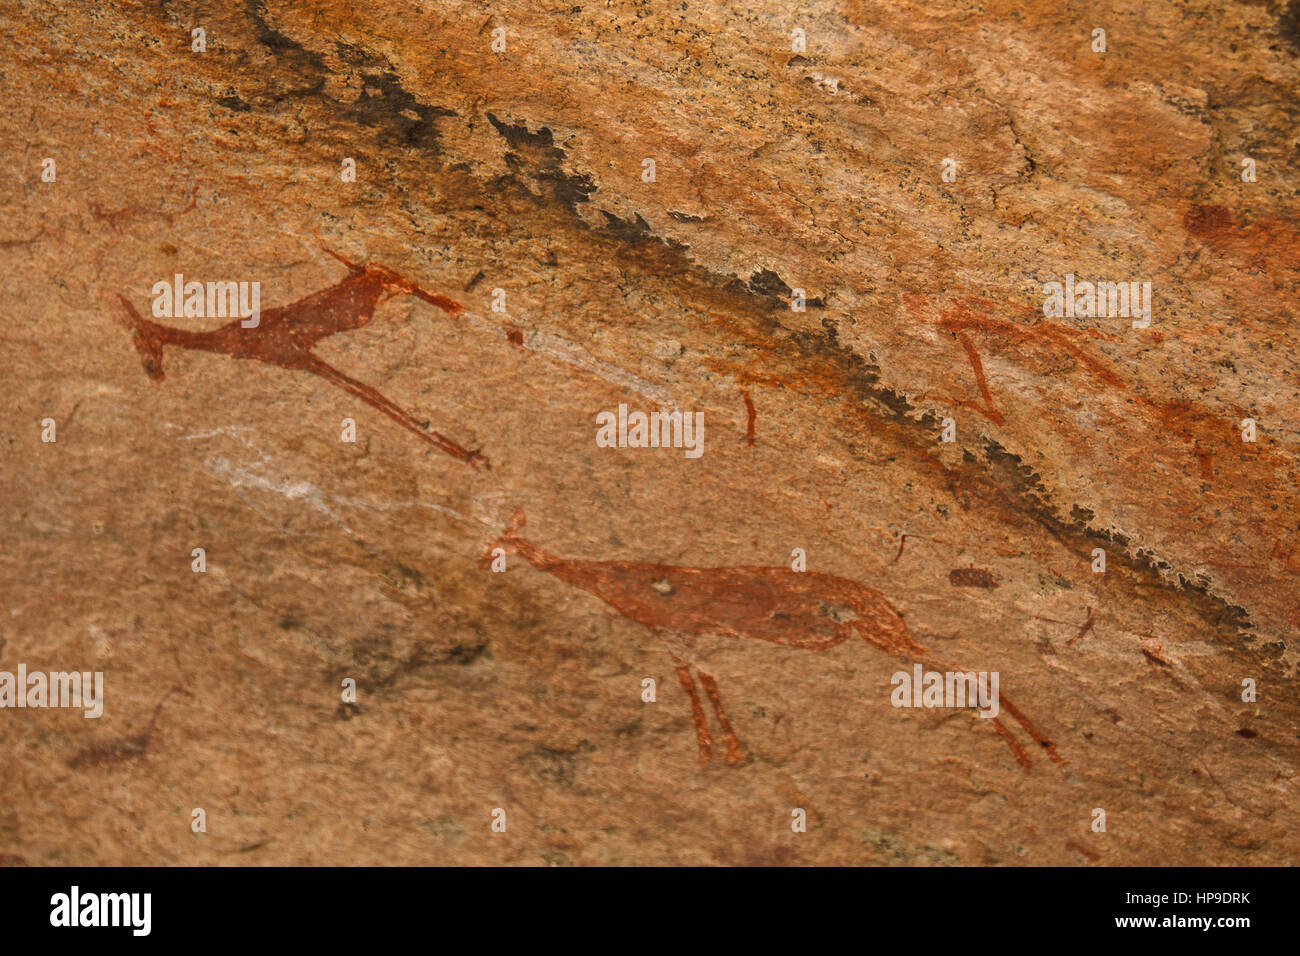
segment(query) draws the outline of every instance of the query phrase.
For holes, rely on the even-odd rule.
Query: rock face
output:
[[[1300,3],[1109,4],[1094,13],[1056,4],[691,3],[164,3],[23,6],[2,12],[4,349],[0,670],[103,672],[103,717],[68,708],[0,709],[0,860],[41,864],[205,863],[1274,864],[1296,862],[1298,548],[1297,121]],[[999,680],[984,709],[895,705],[918,673],[967,671]],[[637,447],[646,414],[654,420],[661,447]]]

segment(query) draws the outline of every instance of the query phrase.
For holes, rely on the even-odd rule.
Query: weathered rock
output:
[[[6,190],[0,200],[7,371],[3,408],[0,669],[104,671],[106,711],[0,710],[7,811],[0,813],[0,858],[40,863],[1283,863],[1296,861],[1298,546],[1296,124],[1300,5],[1122,4],[1083,20],[1073,9],[1003,3],[677,5],[248,3],[25,7],[0,13]],[[891,706],[891,676],[918,663],[994,671],[1014,709],[999,716]],[[620,408],[704,413],[704,452],[598,447],[596,416]],[[151,318],[155,282],[260,282],[260,326],[212,317]],[[1043,314],[1045,283],[1149,281],[1152,320]]]

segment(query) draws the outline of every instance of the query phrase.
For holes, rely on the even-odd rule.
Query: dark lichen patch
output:
[[[440,152],[438,118],[455,115],[451,110],[425,103],[405,88],[396,70],[386,57],[356,44],[336,43],[333,49],[339,60],[359,77],[362,83],[360,95],[352,102],[341,100],[327,92],[329,80],[337,78],[323,54],[309,49],[269,24],[263,0],[246,0],[245,11],[253,30],[253,39],[299,80],[295,85],[283,85],[283,76],[265,79],[266,89],[258,101],[259,108],[275,111],[284,97],[307,97],[318,99],[334,114],[354,123],[378,130],[382,144],[393,147],[418,149],[436,154]],[[252,106],[236,96],[218,102],[240,112],[251,110]]]
[[[545,188],[546,196],[575,214],[577,205],[586,202],[597,187],[593,179],[588,175],[568,172],[564,168],[567,158],[566,152],[555,144],[553,131],[544,126],[533,132],[527,125],[507,122],[488,111],[487,118],[494,128],[505,140],[511,151],[505,157],[506,164],[516,178],[530,178]]]

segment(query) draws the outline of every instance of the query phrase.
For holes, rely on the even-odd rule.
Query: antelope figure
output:
[[[244,328],[239,318],[212,331],[192,331],[162,325],[142,317],[124,296],[118,295],[127,312],[128,328],[147,374],[156,382],[165,379],[162,364],[164,346],[208,351],[258,361],[286,369],[308,371],[341,388],[375,408],[434,447],[476,468],[490,465],[481,452],[468,450],[437,432],[427,431],[416,419],[372,387],[350,377],[317,357],[312,350],[322,338],[362,327],[372,321],[376,305],[397,295],[415,295],[455,317],[465,309],[447,297],[427,292],[383,265],[354,263],[329,250],[322,250],[349,268],[349,275],[337,284],[291,304],[262,311],[260,325]]]
[[[637,562],[572,560],[553,555],[519,535],[526,518],[517,508],[500,538],[490,544],[483,557],[486,563],[495,547],[522,557],[535,567],[599,597],[625,617],[659,631],[680,634],[717,634],[821,651],[836,646],[855,633],[879,650],[939,670],[960,670],[942,664],[912,638],[900,614],[882,594],[864,585],[836,576],[771,567],[690,568]],[[711,760],[713,741],[690,666],[675,651],[671,653],[680,683],[691,702],[701,765]],[[745,761],[744,748],[728,720],[713,676],[696,667],[725,742],[725,762],[734,765]],[[1065,764],[1053,744],[999,692],[999,702],[1056,764]],[[1008,727],[996,716],[987,719],[1026,770],[1031,764],[1029,755]]]

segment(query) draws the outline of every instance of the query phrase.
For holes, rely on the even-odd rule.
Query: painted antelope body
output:
[[[142,317],[125,297],[118,295],[127,313],[128,327],[147,374],[156,381],[163,381],[163,351],[166,346],[207,351],[244,359],[252,359],[286,369],[308,371],[341,388],[375,408],[434,447],[475,467],[489,465],[481,453],[467,449],[436,432],[428,431],[416,419],[372,387],[354,379],[318,358],[312,350],[322,338],[365,326],[373,319],[376,305],[396,295],[414,295],[455,316],[465,310],[447,297],[428,292],[384,266],[356,264],[328,250],[323,250],[349,268],[349,275],[337,284],[291,304],[262,311],[259,325],[244,328],[239,318],[212,331],[194,331],[165,326]]]
[[[913,639],[900,614],[882,594],[867,586],[836,576],[771,567],[688,568],[627,561],[573,560],[552,555],[519,534],[526,520],[522,511],[516,510],[502,536],[490,546],[522,557],[533,566],[597,596],[627,618],[654,629],[681,634],[717,634],[821,651],[834,647],[855,634],[886,653],[939,670],[962,670],[943,664]],[[678,679],[691,700],[701,764],[710,760],[713,741],[690,667],[674,652],[673,657]],[[727,718],[713,676],[696,668],[724,737],[727,763],[742,763],[745,753]],[[1056,764],[1064,764],[1052,743],[1000,693],[999,702]],[[987,719],[1025,769],[1031,764],[1028,753],[998,716]]]

